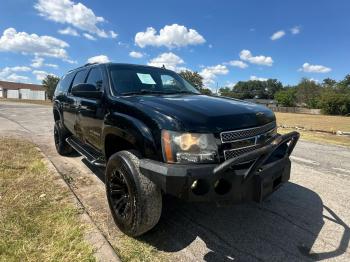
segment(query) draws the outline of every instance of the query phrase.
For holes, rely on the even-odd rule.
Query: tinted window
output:
[[[71,83],[74,76],[74,73],[70,73],[72,74],[68,74],[62,77],[58,84],[56,88],[55,94],[57,95],[58,93],[67,92],[67,91],[69,88]]]
[[[94,68],[92,68],[88,76],[86,83],[95,85],[96,87],[100,88],[102,85],[103,78],[102,77],[102,73],[100,69],[96,67]]]
[[[72,87],[73,86],[74,86],[81,83],[84,83],[86,78],[87,72],[87,70],[84,70],[80,71],[76,74],[74,79]]]
[[[129,67],[112,66],[110,69],[111,78],[112,80],[114,89],[120,94],[125,95],[143,93],[161,93],[165,94],[180,93],[191,93],[198,94],[199,92],[190,84],[174,72],[160,68],[144,67]]]

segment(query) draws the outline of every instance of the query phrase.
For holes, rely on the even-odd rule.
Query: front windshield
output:
[[[120,95],[156,94],[171,94],[184,93],[199,94],[199,92],[189,83],[174,72],[161,68],[141,67],[133,66],[135,67],[128,66],[124,67],[120,66],[110,66],[110,74],[115,92]]]

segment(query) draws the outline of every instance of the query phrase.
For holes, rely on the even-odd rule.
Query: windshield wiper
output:
[[[166,92],[154,90],[142,89],[137,91],[128,92],[120,93],[123,95],[133,95],[148,94],[166,94]]]
[[[176,90],[178,91],[168,92],[166,93],[169,94],[189,94],[198,95],[201,93],[196,93],[191,91],[183,90]]]
[[[163,91],[156,90],[140,89],[142,90],[128,92],[120,93],[123,95],[133,95],[150,94],[191,94],[198,95],[201,93],[197,93],[190,91],[185,90]]]

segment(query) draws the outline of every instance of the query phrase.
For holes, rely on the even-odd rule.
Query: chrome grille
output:
[[[276,122],[274,121],[265,125],[258,127],[251,128],[239,130],[222,132],[220,135],[222,143],[226,143],[233,142],[240,139],[248,138],[256,136],[267,132],[275,128],[276,126]]]
[[[262,145],[253,145],[253,146],[242,148],[228,150],[224,150],[224,156],[226,160],[229,159],[236,157],[243,154],[243,153],[247,153],[259,148]]]

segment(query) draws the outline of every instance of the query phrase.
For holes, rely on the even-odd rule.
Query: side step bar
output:
[[[81,155],[91,164],[95,166],[102,167],[106,167],[105,162],[102,156],[95,153],[85,147],[78,141],[73,137],[68,137],[67,139],[66,137],[66,142]]]

